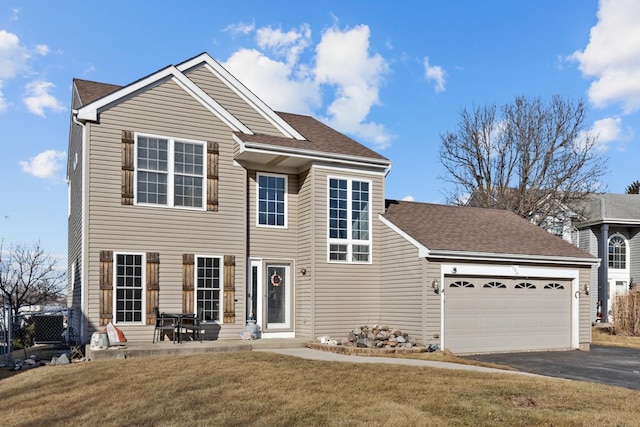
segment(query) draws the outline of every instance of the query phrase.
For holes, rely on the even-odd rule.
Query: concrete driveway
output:
[[[547,376],[586,381],[623,387],[640,391],[640,349],[634,349],[618,347],[592,346],[590,351],[568,351],[513,353],[478,355],[466,356],[466,358],[509,366],[522,371]]]

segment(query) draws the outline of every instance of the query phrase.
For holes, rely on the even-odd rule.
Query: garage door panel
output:
[[[485,278],[454,278],[459,284],[453,288],[449,286],[454,279],[445,278],[445,332],[444,343],[447,348],[458,353],[516,351],[570,348],[571,338],[571,282],[567,280],[517,280]],[[473,283],[473,287],[461,287],[462,282]],[[494,282],[493,288],[484,288],[483,284]],[[497,282],[507,285],[501,289],[496,286]],[[554,283],[554,287],[544,287],[550,283]]]

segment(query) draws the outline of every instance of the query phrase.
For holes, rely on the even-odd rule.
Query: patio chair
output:
[[[153,339],[152,343],[155,343],[157,335],[158,340],[163,340],[164,336],[167,331],[172,331],[172,339],[174,343],[176,342],[177,334],[178,333],[177,328],[176,319],[171,317],[165,317],[160,314],[158,307],[154,307],[155,321],[155,325]]]
[[[189,318],[183,319],[182,323],[182,327],[187,333],[191,331],[192,340],[196,340],[196,336],[201,343],[202,341],[201,321],[203,314],[203,309],[198,307],[197,314],[194,318]]]

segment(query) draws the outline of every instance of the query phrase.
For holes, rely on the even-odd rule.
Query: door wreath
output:
[[[277,287],[281,285],[282,281],[282,277],[276,272],[274,272],[270,277],[270,282],[272,286]]]

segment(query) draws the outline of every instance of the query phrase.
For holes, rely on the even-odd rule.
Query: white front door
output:
[[[251,318],[255,319],[263,338],[276,337],[294,337],[292,316],[293,310],[293,285],[291,275],[291,263],[286,261],[282,262],[253,259],[250,263],[250,280],[248,280],[247,297],[247,319]]]

